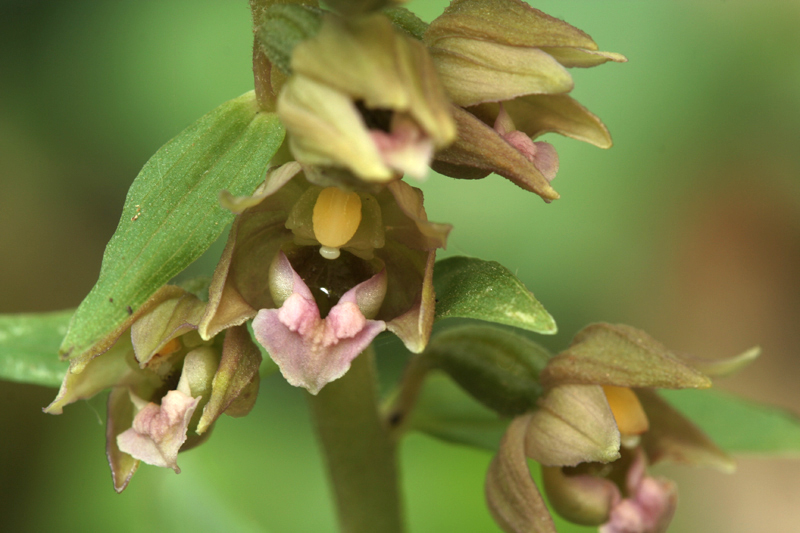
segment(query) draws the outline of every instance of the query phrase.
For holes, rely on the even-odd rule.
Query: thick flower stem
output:
[[[378,406],[377,383],[373,351],[369,348],[354,360],[351,367],[345,376],[326,385],[317,396],[308,396],[317,434],[324,454],[335,496],[341,532],[349,533],[400,533],[403,529],[396,459],[396,448],[380,415]]]

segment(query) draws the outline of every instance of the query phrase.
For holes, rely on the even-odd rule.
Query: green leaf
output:
[[[539,381],[539,374],[551,357],[548,351],[531,340],[507,330],[492,326],[472,324],[445,330],[436,335],[421,356],[428,366],[444,371],[472,396],[484,405],[505,416],[519,415],[534,408],[543,391]]]
[[[702,428],[715,443],[728,452],[737,453],[796,455],[800,452],[800,419],[797,415],[780,408],[739,398],[731,394],[714,390],[698,391],[691,390],[671,391],[659,391],[670,403]]]
[[[419,431],[448,442],[467,445],[492,451],[496,451],[510,419],[500,417],[493,411],[485,407],[465,392],[448,377],[442,373],[434,371],[427,376],[408,424],[409,429]]]
[[[65,333],[74,310],[66,310],[53,313],[0,315],[0,379],[56,387],[60,385],[69,364],[58,359],[58,348]]]
[[[497,262],[465,257],[452,257],[436,263],[434,271],[434,285],[437,297],[436,310],[436,319],[455,317],[478,319],[516,327],[543,334],[554,334],[557,330],[554,319],[536,299],[532,293],[507,269]]]
[[[236,195],[250,194],[263,179],[269,162],[283,141],[284,130],[276,115],[259,111],[254,93],[250,92],[224,104],[204,116],[165,145],[147,162],[129,190],[120,222],[106,249],[98,282],[81,304],[74,316],[61,348],[61,355],[73,359],[80,357],[88,359],[107,348],[114,334],[120,333],[130,315],[163,285],[201,255],[218,237],[233,218],[233,214],[219,206],[218,195],[223,188]]]
[[[271,5],[258,15],[256,34],[258,43],[269,60],[285,74],[292,74],[291,59],[294,49],[299,43],[316,35],[322,23],[324,11],[317,7],[304,5],[278,3]]]

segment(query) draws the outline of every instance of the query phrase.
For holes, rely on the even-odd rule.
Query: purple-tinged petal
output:
[[[262,359],[260,351],[253,342],[245,326],[237,326],[226,331],[219,368],[213,378],[211,394],[209,401],[204,408],[196,430],[198,434],[204,433],[223,412],[231,416],[238,417],[246,415],[252,408],[255,402],[260,381],[258,371]]]
[[[518,131],[513,131],[503,135],[503,138],[531,162],[550,183],[555,177],[559,167],[559,161],[557,153],[555,149],[551,144],[544,142],[533,142],[525,133]]]
[[[497,454],[491,462],[486,478],[485,493],[488,507],[496,523],[505,531],[511,533],[555,533],[555,526],[542,497],[532,479],[527,462],[524,443],[531,415],[524,415],[513,420],[506,430]]]
[[[205,313],[200,322],[198,330],[203,339],[208,340],[224,329],[241,324],[255,316],[258,309],[277,307],[266,289],[268,271],[264,266],[270,264],[279,251],[282,245],[294,238],[292,231],[285,226],[292,209],[309,186],[305,180],[296,175],[297,165],[287,164],[270,171],[266,181],[251,198],[237,199],[228,197],[223,201],[233,209],[245,209],[235,219],[230,231],[225,249],[214,273],[209,289],[209,299]]]
[[[163,398],[160,406],[154,403],[148,403],[134,417],[132,427],[119,435],[116,440],[119,450],[151,465],[171,468],[177,473],[181,473],[176,461],[177,455],[187,436],[188,425],[200,399],[191,397],[179,391],[171,390]]]
[[[500,174],[527,191],[533,192],[548,202],[559,198],[558,194],[552,187],[536,166],[492,128],[470,112],[453,106],[452,112],[458,127],[458,138],[450,147],[437,153],[432,168],[449,176],[458,178],[462,177],[461,171],[462,167],[472,167]],[[481,176],[470,172],[464,177],[473,178]],[[445,162],[445,166],[438,165]]]
[[[279,309],[261,309],[253,322],[253,327],[256,338],[278,365],[285,379],[294,386],[302,386],[315,395],[328,383],[344,375],[352,362],[386,326],[383,321],[367,320],[358,305],[359,295],[373,294],[376,290],[375,286],[385,285],[385,271],[350,289],[331,310],[325,319],[321,318],[317,305],[304,281],[295,272],[291,294]]]
[[[408,349],[414,353],[421,353],[425,348],[430,338],[434,319],[435,307],[435,295],[433,285],[433,271],[435,260],[435,252],[431,250],[428,254],[421,286],[419,294],[409,310],[387,322],[387,329],[399,337]]]
[[[427,251],[446,247],[447,236],[452,229],[451,225],[428,221],[423,205],[423,191],[409,185],[400,179],[387,185],[388,192],[379,196],[383,220],[383,224],[387,227],[386,234],[387,238],[399,242],[412,249]]]
[[[228,241],[213,275],[209,290],[209,300],[204,314],[200,321],[198,330],[203,340],[208,340],[224,329],[241,324],[255,315],[256,311],[245,299],[229,278],[233,277],[231,271],[240,219],[236,217],[229,234]]]
[[[559,166],[558,154],[553,146],[545,142],[535,142],[524,132],[517,130],[512,119],[502,103],[499,103],[499,112],[494,123],[494,129],[512,146],[537,168],[550,183],[556,176]]]
[[[140,461],[128,454],[121,451],[117,444],[117,437],[132,426],[132,422],[134,418],[134,407],[127,388],[123,387],[114,387],[109,395],[107,406],[106,444],[106,453],[111,471],[115,492],[120,493],[125,489],[138,468]]]

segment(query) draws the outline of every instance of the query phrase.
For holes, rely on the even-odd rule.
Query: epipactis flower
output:
[[[293,385],[301,386],[315,394],[327,383],[345,374],[352,360],[385,328],[397,334],[411,351],[420,352],[426,344],[432,327],[434,304],[432,272],[436,249],[444,246],[450,226],[428,222],[422,206],[422,192],[399,180],[370,190],[346,190],[339,186],[321,186],[310,183],[296,161],[271,170],[264,184],[250,197],[223,197],[223,204],[238,214],[230,233],[228,243],[211,282],[209,307],[200,324],[201,337],[210,338],[218,331],[253,318],[256,337],[276,362],[285,378]]]
[[[433,65],[423,44],[397,31],[386,17],[379,13],[346,19],[332,15],[326,16],[317,35],[298,44],[294,49],[291,60],[292,75],[285,84],[279,96],[277,112],[287,129],[290,149],[296,160],[306,165],[333,166],[347,169],[366,182],[389,182],[405,173],[418,178],[424,177],[435,150],[445,147],[455,139],[455,125],[450,115],[449,104],[440,85]]]
[[[512,421],[487,476],[486,492],[488,504],[497,523],[506,531],[556,531],[536,486],[529,476],[526,458],[534,459],[542,465],[546,492],[554,508],[566,519],[580,524],[602,526],[607,533],[663,531],[675,511],[676,495],[674,483],[646,475],[646,463],[664,459],[715,466],[729,472],[733,465],[731,459],[711,442],[700,430],[673,409],[651,389],[656,388],[708,388],[711,384],[709,379],[645,333],[628,326],[596,324],[581,330],[568,349],[549,360],[539,377],[547,391],[540,401],[539,408]]]
[[[555,132],[606,148],[611,147],[611,140],[607,130],[600,120],[566,94],[573,88],[573,79],[565,67],[590,67],[609,61],[624,62],[624,55],[598,51],[596,43],[584,32],[562,21],[549,16],[520,0],[456,0],[429,26],[424,38],[448,96],[458,107],[452,111],[458,127],[458,141],[437,155],[433,169],[449,176],[468,179],[482,178],[492,172],[503,175],[519,186],[537,194],[548,202],[559,197],[549,184],[558,169],[558,159],[552,146],[531,141],[546,132]]]
[[[108,399],[107,442],[106,448],[115,488],[118,492],[124,490],[141,461],[152,465],[171,468],[178,474],[177,454],[204,441],[216,419],[224,412],[232,416],[245,416],[254,405],[259,385],[258,370],[261,360],[260,352],[243,326],[225,331],[224,338],[202,341],[196,330],[206,304],[195,295],[175,286],[164,286],[130,318],[129,330],[111,340],[112,348],[87,362],[72,364],[55,399],[44,411],[59,415],[65,405],[91,397],[105,389],[112,388]]]

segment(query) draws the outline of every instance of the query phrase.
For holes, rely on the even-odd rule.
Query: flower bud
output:
[[[576,524],[591,526],[598,526],[608,521],[611,510],[622,498],[619,490],[614,483],[601,477],[586,475],[576,475],[567,473],[576,469],[557,467],[542,467],[543,489],[554,510],[565,519]]]
[[[622,55],[597,51],[597,45],[587,34],[568,24],[531,7],[521,0],[454,0],[442,15],[433,21],[425,34],[425,39],[447,92],[453,102],[462,106],[471,106],[479,103],[503,101],[530,94],[557,94],[569,92],[573,86],[571,77],[564,67],[585,67],[598,65],[607,61],[627,61]]]
[[[526,441],[526,455],[546,466],[573,466],[583,462],[610,462],[619,458],[620,436],[612,413],[600,387],[591,385],[562,385],[551,390],[539,401],[539,409],[532,413]]]
[[[372,12],[382,9],[388,6],[396,5],[404,2],[407,0],[328,0],[326,3],[333,9],[344,15],[349,16]]]

